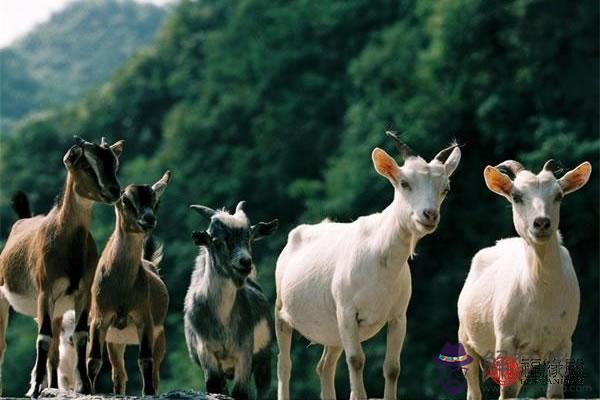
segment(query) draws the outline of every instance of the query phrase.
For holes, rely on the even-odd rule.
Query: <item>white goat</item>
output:
[[[361,342],[370,338],[387,323],[387,349],[384,363],[385,399],[395,399],[400,368],[400,354],[406,330],[406,311],[411,293],[411,278],[407,261],[419,239],[435,230],[439,220],[439,208],[449,189],[449,179],[460,161],[460,149],[454,145],[442,151],[430,162],[410,153],[409,148],[392,135],[405,160],[404,166],[399,167],[395,160],[378,147],[371,153],[375,170],[390,181],[394,189],[394,200],[383,212],[361,217],[351,223],[324,222],[314,225],[300,225],[290,232],[287,243],[277,261],[276,276],[277,297],[275,313],[276,319],[276,331],[279,347],[278,372],[278,399],[289,399],[289,383],[291,371],[290,351],[292,330],[296,330],[313,342],[324,345],[324,351],[317,367],[323,399],[335,399],[334,374],[338,358],[344,349],[349,370],[353,399],[367,399],[362,373],[365,360]]]
[[[480,250],[473,259],[470,271],[458,301],[459,331],[459,340],[474,361],[467,370],[468,399],[481,399],[479,383],[479,366],[485,354],[508,355],[519,361],[519,356],[538,356],[543,359],[551,356],[563,361],[571,356],[571,340],[578,318],[580,294],[577,279],[568,250],[561,245],[561,239],[558,231],[560,204],[563,196],[584,186],[591,174],[591,164],[585,162],[559,179],[554,178],[555,163],[551,160],[546,163],[543,170],[537,175],[525,170],[520,163],[510,160],[496,167],[486,166],[484,173],[485,181],[490,190],[507,198],[512,204],[514,226],[520,237],[498,241],[495,246]],[[500,387],[500,399],[517,397],[522,383],[518,379],[513,385]],[[553,381],[547,387],[547,398],[563,398],[563,383]],[[521,380],[525,380],[529,366],[523,363]],[[514,176],[514,181],[503,171]]]
[[[76,324],[74,310],[69,310],[63,315],[59,346],[59,350],[58,383],[58,388],[61,390],[81,391],[82,382],[76,367],[78,358],[77,351],[74,340],[74,336]]]

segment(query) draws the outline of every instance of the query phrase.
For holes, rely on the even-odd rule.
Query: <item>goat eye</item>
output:
[[[400,183],[401,187],[404,189],[410,190],[411,188],[408,182],[403,180],[401,180]]]
[[[129,209],[133,209],[134,208],[132,203],[131,202],[127,197],[123,197],[123,198],[122,202],[125,207]]]
[[[523,196],[521,194],[517,193],[513,193],[512,196],[514,202],[517,203],[522,203],[523,201]]]
[[[562,193],[558,193],[555,198],[555,202],[559,202],[563,199],[563,195]]]

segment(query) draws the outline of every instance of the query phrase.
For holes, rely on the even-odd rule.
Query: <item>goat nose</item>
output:
[[[436,210],[432,209],[424,209],[422,213],[426,220],[430,222],[434,222],[436,221],[438,216],[438,212]]]
[[[142,217],[143,222],[149,225],[154,225],[156,221],[156,217],[152,214],[144,214]]]
[[[252,259],[248,257],[242,257],[239,262],[241,266],[242,266],[248,269],[251,267],[252,263]]]
[[[539,217],[534,219],[533,225],[536,230],[544,231],[549,229],[551,224],[551,222],[549,218],[545,217]]]

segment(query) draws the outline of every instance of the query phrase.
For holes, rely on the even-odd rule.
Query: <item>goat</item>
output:
[[[120,186],[115,175],[119,165],[118,158],[123,148],[123,140],[109,146],[103,137],[100,145],[88,142],[75,136],[75,145],[68,150],[63,159],[67,172],[66,184],[62,197],[49,213],[19,220],[14,224],[0,257],[0,365],[6,348],[5,337],[10,305],[19,313],[37,318],[38,334],[36,342],[36,361],[32,374],[28,396],[37,397],[47,379],[50,387],[57,387],[58,343],[62,316],[68,309],[74,309],[76,314],[75,339],[78,353],[84,356],[88,329],[89,291],[96,266],[97,254],[95,243],[89,231],[94,201],[110,204],[119,198]],[[85,375],[85,363],[80,363],[77,368],[81,374]],[[89,385],[83,384],[83,393],[89,393]],[[47,361],[50,366],[50,376],[46,379]]]
[[[459,164],[461,153],[456,144],[441,151],[428,163],[413,152],[392,133],[388,132],[406,161],[401,168],[383,149],[375,148],[371,154],[375,170],[390,181],[394,189],[394,200],[383,212],[361,217],[351,223],[334,223],[327,220],[315,225],[300,225],[290,232],[287,243],[277,260],[276,273],[276,285],[275,328],[279,347],[278,370],[278,399],[289,399],[291,335],[294,329],[312,342],[324,345],[324,350],[317,367],[321,385],[321,399],[335,399],[334,374],[339,356],[344,349],[349,369],[352,399],[367,399],[362,376],[365,359],[361,343],[374,335],[387,323],[387,346],[384,368],[385,384],[384,399],[395,399],[400,368],[400,354],[406,331],[406,311],[411,293],[411,276],[407,261],[419,239],[435,231],[439,221],[439,208],[449,190],[449,178]]]
[[[156,226],[156,213],[159,205],[159,201],[171,178],[171,171],[166,171],[162,178],[151,186],[147,185],[130,185],[125,188],[119,200],[115,205],[116,222],[115,228],[106,245],[99,260],[91,291],[92,302],[90,317],[90,346],[87,364],[90,383],[94,393],[96,380],[102,364],[102,354],[106,343],[112,368],[113,388],[115,394],[125,394],[127,375],[124,363],[124,355],[125,345],[136,344],[140,346],[138,360],[143,386],[142,391],[144,395],[153,395],[158,391],[159,379],[159,369],[165,353],[165,341],[164,324],[168,310],[169,297],[167,288],[157,273],[156,269],[162,256],[161,249],[153,255],[146,255],[151,261],[144,259],[144,236],[149,234]]]
[[[561,238],[558,230],[560,205],[564,195],[575,191],[585,185],[591,173],[591,165],[587,161],[558,179],[553,174],[556,163],[551,160],[546,163],[542,171],[536,175],[527,170],[518,162],[509,160],[495,167],[487,166],[484,171],[485,184],[492,191],[504,197],[512,204],[513,222],[519,237],[500,240],[495,246],[482,249],[473,258],[470,270],[458,300],[459,340],[474,361],[466,372],[468,391],[467,397],[472,400],[481,398],[479,383],[479,366],[487,354],[517,357],[525,355],[550,356],[563,360],[570,358],[571,350],[571,337],[577,324],[580,297],[578,281],[567,249],[561,245]],[[516,397],[527,375],[529,367],[526,363],[521,366],[522,376],[516,383],[500,387],[500,399]],[[553,382],[547,386],[547,398],[563,397],[563,383]]]
[[[63,315],[62,322],[62,327],[60,336],[59,351],[58,380],[58,388],[62,391],[80,391],[82,384],[81,378],[76,368],[77,362],[77,353],[74,339],[75,327],[75,314],[74,310],[69,310]]]
[[[270,391],[271,367],[272,319],[268,300],[255,280],[255,268],[252,261],[251,248],[252,242],[270,234],[278,227],[278,221],[262,222],[251,226],[244,209],[246,203],[242,201],[237,206],[234,214],[198,205],[190,206],[211,221],[208,230],[200,232],[194,231],[192,235],[194,242],[200,249],[185,300],[184,320],[186,341],[190,356],[203,369],[206,383],[206,392],[227,394],[226,379],[235,380],[231,396],[237,400],[247,398],[251,375],[254,375],[258,399],[267,399]]]

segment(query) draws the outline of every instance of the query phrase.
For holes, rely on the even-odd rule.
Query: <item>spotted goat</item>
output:
[[[271,375],[272,316],[268,301],[255,279],[255,267],[252,260],[251,247],[254,241],[271,234],[278,226],[278,220],[251,225],[244,209],[246,202],[239,202],[234,214],[198,205],[190,207],[211,221],[207,231],[193,232],[192,239],[200,248],[185,301],[185,335],[190,356],[204,371],[207,392],[227,394],[227,379],[234,379],[232,395],[236,400],[247,399],[251,378],[253,374],[259,400],[269,398]]]

